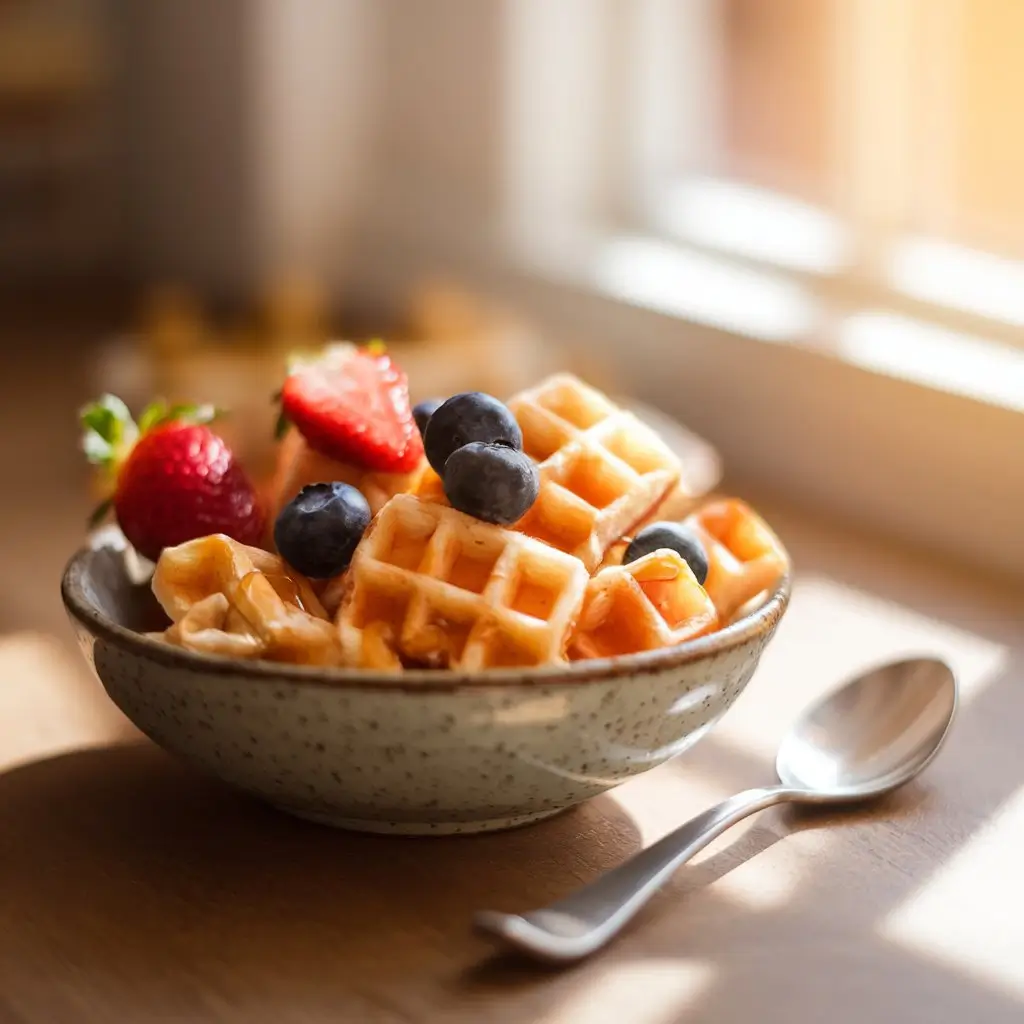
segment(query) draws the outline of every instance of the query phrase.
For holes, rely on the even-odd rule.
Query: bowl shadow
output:
[[[126,986],[159,1004],[184,1008],[182,977],[238,978],[249,1000],[278,991],[345,994],[399,980],[406,986],[478,960],[485,944],[471,932],[471,914],[482,907],[511,908],[546,902],[602,872],[639,848],[641,839],[631,819],[616,801],[601,796],[547,821],[502,833],[468,836],[413,838],[350,833],[290,818],[189,769],[149,742],[81,751],[21,766],[0,777],[0,843],[5,877],[16,881],[6,899],[7,936],[0,939],[0,990],[15,1002],[19,984],[30,984],[34,949],[67,946],[78,977],[97,987]]]

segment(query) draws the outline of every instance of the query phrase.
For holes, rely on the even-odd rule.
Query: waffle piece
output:
[[[279,512],[307,484],[339,481],[350,484],[362,492],[374,514],[394,495],[411,489],[421,474],[422,467],[409,473],[393,474],[368,471],[356,466],[330,458],[313,450],[297,430],[291,429],[282,440],[278,452],[276,471],[270,488],[268,521],[271,530]]]
[[[443,483],[439,475],[427,464],[409,491],[423,500],[445,505],[449,504],[444,491]]]
[[[659,521],[680,522],[702,504],[708,500],[707,496],[702,496],[689,492],[681,481],[667,493],[662,501],[633,528],[634,535],[647,526]]]
[[[184,617],[156,637],[168,643],[200,653],[247,659],[259,658],[293,664],[328,666],[341,664],[341,650],[336,631],[329,621],[311,615],[285,599],[274,584],[275,578],[253,571],[232,586],[227,594],[213,593],[192,605]]]
[[[261,656],[269,660],[308,665],[339,665],[342,659],[339,638],[331,622],[307,613],[295,601],[295,593],[284,578],[253,572],[244,577],[230,588],[227,597],[231,606],[225,625],[231,628],[233,616],[241,627],[243,622],[258,638],[262,645]]]
[[[344,572],[339,575],[325,580],[313,581],[313,585],[328,616],[333,620],[336,616],[340,606],[345,587],[346,573]]]
[[[580,559],[591,573],[598,567],[610,546],[649,514],[678,482],[681,468],[677,457],[648,426],[570,374],[557,374],[508,401],[524,434],[524,451],[538,462],[541,481],[538,500],[514,528]]]
[[[699,505],[701,500],[687,492],[681,483],[671,490],[659,504],[633,528],[631,532],[613,543],[607,550],[598,569],[621,565],[626,550],[633,536],[639,534],[642,530],[656,522],[680,522]]]
[[[711,501],[690,515],[684,522],[694,528],[705,544],[709,560],[709,572],[704,586],[714,602],[723,623],[727,622],[747,603],[761,593],[772,588],[789,569],[789,559],[781,543],[765,522],[745,503],[736,498]]]
[[[157,637],[167,642],[199,653],[214,654],[235,658],[257,658],[263,654],[264,645],[246,621],[238,615],[231,616],[232,606],[223,593],[212,593],[191,606],[182,618]]]
[[[676,645],[710,632],[717,626],[718,618],[714,605],[685,561],[675,551],[660,549],[626,565],[605,568],[589,580],[584,605],[570,644],[570,656],[574,659],[609,657]]]
[[[568,635],[582,603],[588,576],[581,561],[514,531],[481,522],[448,507],[421,500],[411,495],[397,495],[383,508],[361,540],[347,574],[346,588],[337,622],[347,665],[391,670],[403,662],[470,670],[517,666],[534,666],[564,661]]]
[[[194,605],[212,594],[226,594],[232,586],[254,571],[268,575],[285,592],[292,594],[292,602],[315,617],[325,619],[327,615],[308,580],[293,570],[278,556],[257,548],[242,544],[222,534],[213,534],[163,550],[155,568],[152,581],[153,593],[172,622],[179,622]]]
[[[174,622],[160,637],[167,642],[197,652],[237,658],[262,658],[296,664],[338,665],[342,657],[337,633],[307,580],[295,574],[276,556],[242,545],[222,535],[214,535],[166,550],[157,564],[152,587]]]

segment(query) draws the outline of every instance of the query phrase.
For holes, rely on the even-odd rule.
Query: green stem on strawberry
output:
[[[145,408],[136,423],[125,403],[116,396],[104,393],[97,401],[88,404],[80,410],[80,421],[84,430],[82,445],[88,459],[92,464],[104,467],[121,463],[141,435],[161,425],[172,422],[183,422],[196,425],[207,424],[224,415],[224,411],[211,404],[180,403],[170,404],[163,399],[156,399]]]
[[[83,407],[80,412],[80,420],[84,430],[82,442],[83,449],[90,463],[106,468],[120,459],[133,446],[139,435],[139,429],[125,403],[114,395],[104,394],[100,399]]]

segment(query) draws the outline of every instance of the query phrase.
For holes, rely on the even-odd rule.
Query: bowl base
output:
[[[507,830],[542,821],[562,813],[569,808],[550,809],[515,816],[467,821],[435,822],[411,821],[394,821],[354,818],[277,803],[273,805],[277,809],[295,817],[319,824],[351,831],[389,835],[420,836],[439,836],[461,834],[472,834]]]

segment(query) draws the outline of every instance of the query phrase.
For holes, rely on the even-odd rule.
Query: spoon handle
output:
[[[675,871],[730,827],[755,812],[799,796],[797,790],[784,786],[748,790],[736,795],[698,815],[638,854],[552,905],[521,916],[519,920],[529,924],[527,929],[515,928],[515,935],[503,930],[516,945],[548,960],[576,959],[597,950],[614,937]],[[489,921],[495,917],[486,913],[478,923],[490,930]]]

